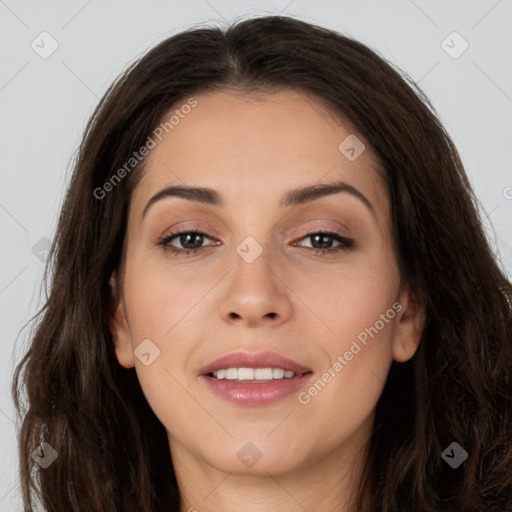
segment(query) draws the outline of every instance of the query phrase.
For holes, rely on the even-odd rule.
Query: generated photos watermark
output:
[[[165,122],[161,123],[158,127],[154,129],[151,135],[147,137],[146,143],[140,147],[138,151],[134,151],[131,157],[100,187],[94,189],[93,194],[95,198],[101,200],[119,184],[149,153],[157,144],[156,139],[161,142],[164,132],[168,133],[178,125],[182,119],[184,119],[198,103],[196,99],[192,97],[179,108],[174,110],[174,114]]]
[[[298,402],[304,405],[309,403],[313,397],[317,396],[333,378],[337,376],[349,363],[353,359],[355,355],[359,354],[367,344],[369,335],[372,339],[397,315],[403,308],[400,303],[396,302],[383,314],[381,314],[379,320],[376,321],[373,326],[366,328],[358,334],[357,339],[352,341],[350,348],[337,358],[313,385],[306,391],[301,391],[297,396]]]

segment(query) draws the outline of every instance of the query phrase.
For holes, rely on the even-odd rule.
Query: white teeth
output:
[[[285,375],[285,370],[284,370],[280,368],[274,368],[272,371],[273,374],[273,378],[278,379],[282,379]]]
[[[236,368],[229,368],[226,370],[226,374],[225,378],[228,379],[237,379],[238,373],[238,369]]]
[[[273,372],[272,368],[256,368],[254,372],[254,378],[257,380],[268,380],[273,378]]]
[[[217,379],[238,380],[277,380],[285,378],[291,378],[298,375],[292,371],[286,370],[279,368],[248,368],[243,367],[239,368],[234,368],[220,369],[212,373]]]
[[[239,368],[238,371],[238,380],[254,380],[254,374],[255,372],[253,368]]]

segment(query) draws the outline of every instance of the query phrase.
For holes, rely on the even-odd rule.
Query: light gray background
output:
[[[0,61],[1,149],[0,226],[1,246],[0,291],[2,357],[0,361],[0,510],[23,510],[19,493],[15,418],[10,390],[13,369],[26,349],[26,330],[18,336],[22,326],[40,306],[40,285],[43,273],[45,238],[52,238],[66,183],[68,166],[79,141],[87,119],[110,83],[126,66],[159,41],[194,24],[231,21],[240,16],[283,13],[331,28],[356,38],[378,51],[409,74],[426,92],[458,148],[486,215],[485,226],[507,272],[512,276],[512,231],[510,227],[512,208],[512,30],[512,0],[433,1],[417,0],[357,1],[307,0],[243,1],[211,0],[123,2],[87,0],[33,2],[10,0],[0,0]],[[469,43],[468,49],[454,60],[440,45],[455,30]],[[45,60],[30,47],[32,42],[49,49],[49,42],[41,43],[40,33],[47,31],[58,42],[58,49]],[[456,52],[460,47],[460,41],[447,39]]]

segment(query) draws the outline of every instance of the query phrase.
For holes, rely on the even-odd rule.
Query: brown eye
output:
[[[181,253],[184,254],[189,254],[197,252],[204,249],[203,244],[205,238],[211,239],[204,233],[194,230],[182,231],[172,233],[159,240],[158,245],[163,247],[165,251],[177,254]],[[172,246],[170,241],[177,239],[179,244],[181,244],[182,248]]]
[[[354,246],[353,240],[347,238],[336,232],[326,232],[323,231],[319,232],[311,233],[300,239],[303,240],[307,239],[311,240],[311,248],[316,251],[322,253],[331,253],[349,249]],[[339,242],[338,246],[332,248],[333,241]]]

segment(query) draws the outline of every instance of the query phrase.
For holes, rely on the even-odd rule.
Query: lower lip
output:
[[[232,381],[225,379],[219,379],[206,375],[201,376],[210,389],[214,393],[230,402],[238,405],[255,406],[260,406],[273,403],[290,395],[297,392],[307,384],[313,374],[312,372],[299,377],[278,379],[259,383],[248,383]]]

